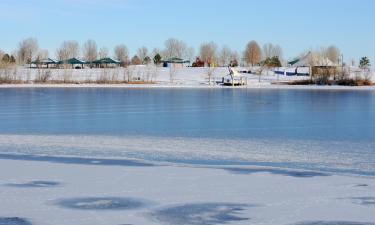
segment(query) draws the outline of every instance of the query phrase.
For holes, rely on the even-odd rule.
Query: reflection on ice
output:
[[[23,188],[35,188],[52,187],[59,186],[60,184],[59,182],[51,181],[29,181],[31,182],[21,183],[12,183],[6,184],[7,186]]]
[[[48,162],[68,164],[76,164],[91,165],[114,166],[152,166],[154,165],[148,163],[140,162],[134,160],[120,159],[103,159],[89,158],[73,157],[51,156],[26,155],[10,154],[1,154],[0,152],[0,159],[15,160],[35,161]]]
[[[0,225],[33,225],[27,220],[22,218],[16,217],[0,217]]]
[[[84,198],[71,198],[58,200],[55,204],[67,208],[83,210],[129,210],[141,208],[147,205],[145,201],[132,198],[110,197],[88,197]]]
[[[310,171],[304,171],[290,170],[284,169],[264,168],[223,168],[226,170],[233,173],[242,174],[249,174],[265,172],[268,173],[279,175],[289,176],[301,178],[307,178],[321,176],[329,176],[329,174],[325,173]]]
[[[250,218],[246,218],[238,216],[239,212],[240,212],[250,205],[243,204],[223,203],[196,203],[192,204],[188,204],[177,206],[170,207],[161,209],[151,213],[151,218],[163,224],[172,225],[205,225],[226,224],[231,222],[238,221],[248,220]]]
[[[367,205],[371,205],[375,206],[375,197],[354,197],[356,198],[351,198],[351,199],[354,204]]]

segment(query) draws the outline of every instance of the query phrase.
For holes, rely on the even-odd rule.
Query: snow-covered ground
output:
[[[17,69],[12,69],[9,73],[16,79],[32,82],[39,77],[49,74],[49,80],[56,80],[60,81],[65,80],[75,82],[85,82],[101,80],[105,79],[121,81],[126,80],[141,80],[154,82],[158,85],[187,86],[208,86],[208,75],[209,71],[213,73],[212,77],[212,81],[221,81],[223,76],[229,75],[228,68],[224,67],[214,68],[183,68],[173,69],[151,66],[132,66],[128,68],[102,69],[34,69],[18,67]],[[243,74],[247,77],[249,85],[267,85],[277,81],[287,81],[301,79],[306,79],[306,77],[277,75],[274,75],[273,71],[264,71],[259,83],[259,76],[251,74]],[[240,71],[244,70],[248,71],[248,68],[236,68]],[[173,81],[170,79],[172,75]]]
[[[151,66],[131,66],[128,68],[101,69],[33,69],[21,67],[7,71],[6,73],[10,74],[13,79],[24,81],[29,84],[5,85],[0,85],[0,87],[12,87],[16,86],[21,87],[38,86],[69,87],[79,86],[94,87],[102,86],[121,87],[211,87],[217,87],[214,82],[220,82],[224,76],[228,75],[228,68],[224,67],[219,67],[214,69],[210,68],[181,68],[173,69]],[[247,88],[285,88],[284,85],[276,84],[290,81],[307,79],[309,77],[303,76],[293,76],[277,75],[271,70],[263,72],[261,76],[247,73],[243,73],[248,83]],[[140,80],[154,83],[152,84],[120,85],[112,84],[95,84],[98,80],[117,81],[133,81]],[[46,75],[49,74],[48,80],[59,81],[66,81],[66,84],[35,84],[33,81]],[[208,73],[212,71],[212,85],[208,86]],[[239,71],[249,71],[249,68],[235,68]],[[372,80],[375,81],[375,76],[372,76]],[[288,69],[293,72],[296,69]],[[300,87],[288,87],[291,88],[302,88]],[[3,75],[5,71],[0,71]]]

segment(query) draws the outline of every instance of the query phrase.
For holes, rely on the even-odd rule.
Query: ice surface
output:
[[[92,158],[74,157],[52,156],[41,155],[11,154],[4,154],[0,153],[0,159],[16,160],[33,161],[49,162],[69,164],[76,164],[91,165],[114,166],[128,166],[132,167],[137,166],[153,166],[153,164],[134,160],[124,159],[118,159]]]
[[[367,177],[355,177],[338,175],[324,176],[313,176],[308,178],[270,173],[268,169],[255,173],[229,173],[223,166],[217,167],[183,166],[174,164],[161,166],[111,166],[74,163],[58,163],[54,161],[40,161],[26,160],[20,159],[16,160],[0,159],[0,217],[13,217],[28,218],[36,225],[69,225],[73,224],[86,225],[116,225],[123,224],[168,225],[172,224],[201,225],[231,224],[242,225],[271,225],[278,224],[283,225],[294,224],[299,221],[343,221],[373,222],[375,222],[374,205],[359,203],[371,203],[371,196],[375,196],[375,180]],[[58,181],[64,184],[54,188],[17,188],[5,184],[23,184],[29,181]],[[361,197],[356,204],[352,198]],[[357,184],[368,184],[359,188]]]
[[[243,217],[240,216],[241,212],[245,208],[249,207],[249,205],[242,204],[226,203],[194,203],[192,204],[188,204],[177,206],[166,207],[166,208],[157,210],[150,214],[151,218],[164,224],[169,225],[207,225],[226,224],[231,222],[249,220],[249,218]]]
[[[288,176],[303,178],[308,178],[320,176],[329,176],[329,174],[325,173],[310,171],[305,171],[291,170],[285,169],[265,168],[223,168],[226,170],[234,173],[243,174],[247,174],[260,173],[264,172],[274,174]]]
[[[338,221],[316,221],[312,222],[305,222],[293,224],[296,225],[375,225],[375,223],[366,223],[356,222]]]
[[[31,182],[21,183],[13,183],[5,184],[12,187],[27,188],[37,188],[54,187],[59,186],[60,184],[59,182],[51,181],[29,181]]]
[[[355,204],[365,205],[370,206],[375,206],[375,196],[371,197],[357,197],[351,198],[352,202]]]
[[[33,225],[27,220],[22,218],[16,217],[0,217],[0,225]]]
[[[85,210],[132,210],[144,207],[146,204],[144,200],[140,200],[131,198],[113,197],[85,197],[83,198],[71,198],[58,200],[55,204],[66,208]]]
[[[334,141],[279,139],[228,139],[177,137],[172,138],[164,137],[142,136],[119,136],[57,135],[0,135],[0,158],[7,159],[12,159],[95,165],[152,166],[153,162],[164,162],[190,164],[221,165],[252,165],[272,167],[279,167],[319,171],[323,173],[314,173],[321,176],[324,172],[333,173],[345,173],[365,175],[375,175],[374,168],[375,158],[372,150],[372,143],[349,141]]]

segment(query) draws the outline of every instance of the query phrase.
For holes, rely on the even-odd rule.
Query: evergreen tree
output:
[[[14,56],[12,54],[10,58],[10,63],[16,63],[16,60]]]
[[[267,67],[280,67],[282,66],[280,61],[278,57],[276,56],[274,56],[270,58],[271,57],[269,57],[262,62],[263,65]]]
[[[158,52],[154,57],[154,59],[153,60],[156,65],[162,64],[161,63],[162,57],[161,56]]]
[[[366,69],[370,67],[371,66],[370,61],[368,57],[362,57],[360,60],[360,68],[362,69]]]
[[[151,62],[151,58],[148,56],[146,56],[143,61],[143,64],[147,64],[146,65],[150,63]]]
[[[2,60],[3,63],[10,63],[10,58],[9,54],[4,54],[4,55],[1,60]]]
[[[230,61],[230,67],[238,67],[238,61],[235,59],[234,59]]]

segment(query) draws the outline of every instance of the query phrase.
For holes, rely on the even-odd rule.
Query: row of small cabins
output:
[[[119,61],[108,57],[97,60],[91,61],[92,62],[82,60],[75,58],[71,58],[66,60],[62,60],[58,61],[50,58],[44,59],[38,59],[31,62],[30,67],[37,68],[60,68],[66,66],[71,66],[72,69],[81,69],[87,66],[91,68],[95,67],[96,68],[110,68],[119,67],[123,64]],[[170,59],[161,61],[164,68],[165,67],[171,67],[173,64],[173,67],[182,67],[190,65],[190,61],[177,58],[172,58]]]

